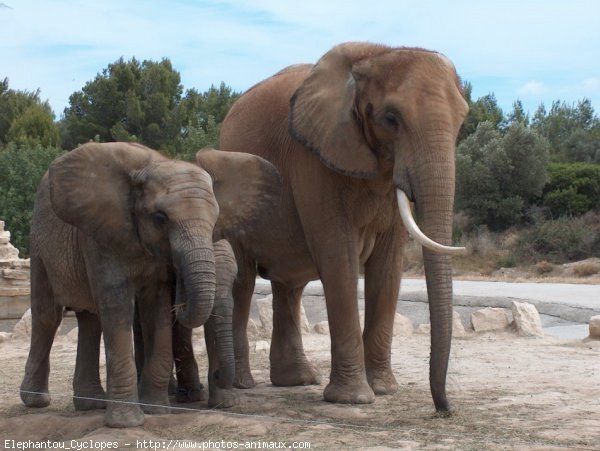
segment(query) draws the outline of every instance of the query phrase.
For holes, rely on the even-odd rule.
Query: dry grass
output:
[[[600,264],[595,263],[591,262],[583,262],[574,266],[573,270],[575,274],[579,277],[587,277],[595,275],[600,273]]]

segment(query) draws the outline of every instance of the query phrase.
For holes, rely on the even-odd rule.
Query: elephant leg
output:
[[[204,327],[207,352],[209,359],[209,370],[208,374],[209,388],[209,398],[208,403],[209,407],[226,408],[238,404],[238,396],[233,390],[233,385],[235,374],[235,362],[233,344],[232,319],[233,307],[233,284],[237,274],[237,266],[234,254],[230,245],[226,240],[220,240],[214,244],[216,275],[216,286],[214,306],[210,316]]]
[[[198,367],[194,354],[192,342],[192,329],[182,326],[179,322],[175,321],[173,325],[173,353],[175,365],[177,382],[176,397],[176,401],[180,403],[189,403],[203,401],[206,399],[205,392],[200,381]]]
[[[24,404],[29,407],[45,407],[49,405],[50,401],[48,386],[50,351],[58,328],[62,320],[63,306],[55,305],[51,286],[42,263],[39,259],[32,259],[31,266],[31,342],[29,354],[25,368],[25,374],[20,389],[20,395]]]
[[[280,283],[272,282],[273,300],[273,330],[270,354],[270,377],[272,384],[280,386],[309,385],[320,384],[321,379],[317,369],[308,362],[303,349],[301,325],[301,296],[305,285],[295,288],[290,288]]]
[[[221,341],[222,338],[217,330],[224,328],[218,324],[219,319],[212,315],[208,322],[204,324],[205,338],[209,363],[208,379],[209,387],[209,396],[208,403],[209,407],[220,408],[224,408],[231,407],[239,403],[238,395],[233,390],[234,369],[232,364],[228,369],[224,367],[223,362],[227,360],[233,361],[232,350],[226,350],[224,345]],[[231,348],[231,341],[229,345]]]
[[[238,388],[246,389],[254,387],[256,384],[251,373],[249,359],[249,346],[247,332],[247,326],[249,318],[251,303],[254,290],[257,273],[255,262],[248,259],[240,258],[240,254],[236,252],[236,256],[238,261],[238,275],[233,287],[234,306],[232,322],[233,326],[234,351],[235,357],[235,373],[234,386]]]
[[[139,392],[140,402],[145,413],[152,414],[164,414],[170,412],[169,393],[168,388],[173,364],[171,314],[171,287],[167,284],[160,284],[156,286],[146,286],[137,296],[139,318],[144,346],[144,362],[140,377]]]
[[[105,400],[106,395],[101,384],[99,370],[100,345],[102,330],[98,316],[92,313],[86,311],[76,312],[78,327],[78,339],[76,364],[73,382],[73,390],[74,394],[73,401],[76,410],[88,410],[105,408],[106,404]]]
[[[357,301],[357,276],[346,278],[341,274],[340,267],[333,264],[322,273],[322,278],[326,300],[331,339],[331,351],[332,355],[330,381],[324,391],[324,399],[329,402],[342,403],[365,404],[374,402],[375,395],[367,381],[364,363],[364,353],[359,320]]]
[[[113,260],[106,261],[106,257],[99,254],[87,256],[92,262],[86,261],[88,267],[99,268],[93,273],[87,273],[91,283],[92,294],[96,300],[104,338],[107,370],[107,399],[105,417],[105,424],[110,427],[135,427],[144,423],[144,415],[139,405],[139,399],[137,387],[137,373],[133,353],[132,327],[134,312],[134,290],[127,280],[122,277],[119,270],[120,262]]]
[[[393,326],[402,271],[402,253],[407,233],[399,226],[378,237],[373,250],[365,265],[365,322],[363,338],[367,379],[375,394],[380,395],[393,393],[399,388],[392,371],[391,364],[391,347],[393,335]]]

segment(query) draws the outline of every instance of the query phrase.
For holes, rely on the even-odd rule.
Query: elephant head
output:
[[[289,131],[294,138],[318,155],[324,165],[341,174],[361,178],[388,177],[396,189],[400,214],[409,234],[423,245],[432,329],[432,345],[430,375],[432,393],[437,410],[447,410],[445,383],[450,346],[452,319],[452,285],[449,255],[462,252],[463,248],[451,248],[455,174],[455,144],[459,129],[469,109],[461,93],[459,79],[451,62],[441,54],[420,49],[387,47],[369,44],[348,43],[337,46],[321,58],[291,98],[289,122]],[[414,202],[420,229],[411,214],[409,200]]]
[[[244,183],[247,189],[238,191],[221,191],[213,189],[213,179],[204,169],[189,163],[171,160],[152,150],[141,145],[128,143],[88,143],[66,154],[51,165],[49,172],[50,194],[53,209],[60,219],[76,227],[101,248],[130,262],[139,258],[153,258],[174,266],[178,279],[178,298],[187,301],[177,309],[178,320],[185,326],[192,328],[205,323],[212,309],[215,292],[215,261],[213,247],[213,236],[240,229],[240,225],[258,215],[262,206],[277,198],[280,189],[278,173],[272,165],[257,157],[243,154],[241,163],[234,167],[223,164],[225,168],[221,183]]]

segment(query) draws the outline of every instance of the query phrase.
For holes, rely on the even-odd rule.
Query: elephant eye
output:
[[[384,120],[386,125],[390,127],[395,128],[399,125],[399,122],[397,117],[395,113],[389,111],[384,114]]]
[[[157,211],[152,214],[152,220],[155,226],[158,228],[162,227],[168,220],[169,219],[166,213],[165,213],[161,211]]]

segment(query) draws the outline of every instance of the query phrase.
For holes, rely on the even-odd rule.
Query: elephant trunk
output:
[[[232,290],[235,279],[237,275],[237,265],[235,257],[230,245],[226,240],[221,240],[214,244],[217,273],[217,280],[215,300],[215,305],[213,311],[213,315],[214,333],[218,350],[219,362],[219,385],[223,388],[232,388],[235,375],[235,363],[233,337],[232,322],[232,318],[234,303]]]
[[[419,154],[423,160],[417,162],[418,173],[414,173],[413,180],[418,181],[415,186],[411,186],[415,199],[416,213],[421,230],[414,224],[405,194],[399,191],[398,196],[400,210],[406,209],[401,215],[408,231],[415,240],[423,245],[424,266],[428,293],[431,328],[430,387],[436,410],[447,411],[451,409],[446,396],[446,378],[450,353],[453,314],[452,299],[452,272],[450,255],[464,253],[464,248],[451,248],[455,181],[454,141],[450,136],[432,133],[430,143],[421,143]]]
[[[216,287],[215,260],[212,239],[212,233],[207,233],[188,227],[179,227],[171,232],[171,247],[173,259],[177,274],[176,295],[175,307],[178,321],[185,327],[194,328],[203,325],[208,319],[213,307]]]

